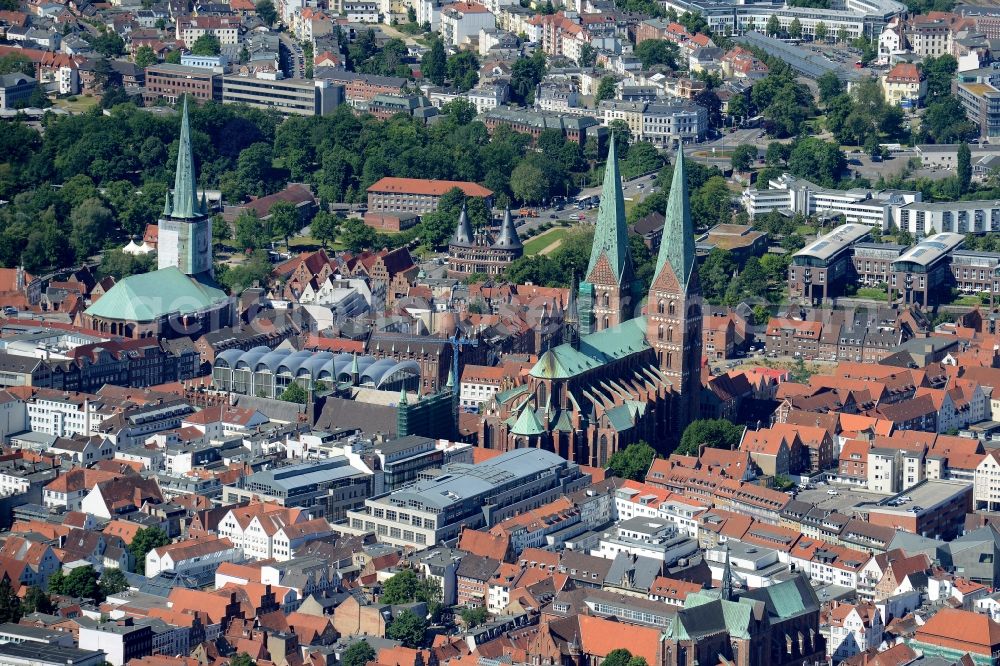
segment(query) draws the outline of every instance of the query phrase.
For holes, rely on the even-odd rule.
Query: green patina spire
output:
[[[630,267],[630,258],[628,248],[628,235],[623,194],[619,170],[614,136],[612,135],[605,171],[593,247],[586,275],[589,279],[602,254],[606,254],[612,270],[620,283]]]
[[[208,205],[206,192],[203,190],[202,192],[200,205],[202,214],[207,215],[209,211],[209,207]]]
[[[169,190],[165,195],[165,203],[163,211],[163,217],[169,217],[172,213],[172,208],[170,199],[170,195]]]
[[[660,274],[664,265],[669,263],[682,288],[687,289],[695,264],[695,255],[694,232],[691,215],[684,161],[683,150],[680,146],[677,151],[670,192],[666,209],[664,227],[661,240],[654,277],[654,281]]]
[[[408,401],[406,393],[405,388],[401,388],[399,397],[398,401],[398,405],[402,406],[403,405],[407,405]]]
[[[201,217],[202,215],[197,197],[194,163],[191,145],[187,97],[184,98],[181,127],[174,189],[172,218],[191,219]]]

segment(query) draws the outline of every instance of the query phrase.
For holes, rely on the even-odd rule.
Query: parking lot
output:
[[[797,493],[796,499],[815,505],[824,510],[835,511],[847,515],[852,515],[854,508],[862,504],[877,502],[890,495],[869,492],[848,486],[833,484],[835,485],[819,485],[813,490],[803,490]]]

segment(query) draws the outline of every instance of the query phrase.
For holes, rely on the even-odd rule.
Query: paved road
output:
[[[300,45],[296,42],[292,36],[284,32],[277,33],[282,47],[282,63],[286,76],[290,78],[304,78],[305,70],[304,56]]]

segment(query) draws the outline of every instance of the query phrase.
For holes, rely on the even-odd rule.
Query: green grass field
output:
[[[72,113],[85,113],[100,103],[100,99],[96,97],[80,95],[71,101],[67,98],[60,98],[53,101],[53,107],[63,109]]]
[[[556,227],[530,239],[524,243],[524,254],[527,256],[538,254],[547,247],[552,244],[565,238],[570,232],[570,228]]]

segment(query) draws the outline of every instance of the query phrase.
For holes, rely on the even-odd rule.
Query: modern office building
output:
[[[281,79],[274,75],[259,74],[255,77],[232,75],[223,75],[222,80],[222,103],[240,103],[263,110],[274,110],[284,115],[320,116],[332,113],[336,107],[345,101],[343,87],[322,79]]]
[[[923,200],[920,192],[896,190],[875,190],[864,188],[855,188],[848,190],[838,190],[824,187],[787,173],[768,182],[768,189],[748,189],[744,191],[741,202],[751,217],[775,211],[785,211],[827,219],[842,215],[847,222],[858,223],[886,231],[892,222],[894,211],[903,206]]]
[[[816,240],[794,254],[789,269],[788,285],[790,298],[803,298],[811,302],[822,302],[826,299],[839,295],[844,285],[844,280],[851,268],[851,251],[854,244],[868,237],[871,229],[864,224],[850,223],[836,228],[831,232]]]
[[[918,201],[896,208],[893,212],[894,222],[897,228],[908,231],[918,237],[930,235],[936,232],[959,233],[959,234],[992,232],[1000,231],[1000,201],[992,199],[973,201],[926,202]]]
[[[738,0],[666,0],[663,4],[666,11],[673,9],[679,16],[685,12],[697,13],[704,17],[712,31],[718,34],[731,34],[740,35],[757,30],[763,30],[771,16],[776,16],[782,28],[786,30],[793,19],[798,18],[805,36],[810,39],[815,33],[816,26],[821,22],[825,25],[831,38],[842,28],[853,38],[860,36],[876,36],[890,19],[907,11],[906,5],[895,0],[846,0],[829,9],[825,8],[794,7],[785,4],[742,2]]]
[[[992,299],[995,295],[1000,294],[1000,253],[965,250],[959,250],[952,253],[951,262],[951,272],[955,287],[961,292],[967,294],[976,294],[989,293]]]
[[[882,285],[888,285],[892,270],[892,264],[906,249],[905,245],[884,243],[860,242],[854,245],[852,258],[854,270],[859,284],[871,287]]]
[[[32,77],[19,73],[8,74],[0,75],[0,109],[14,109],[23,104],[29,99],[37,86],[37,81]]]
[[[982,82],[967,82],[957,79],[952,82],[952,92],[962,105],[968,119],[979,127],[980,137],[984,139],[1000,136],[1000,90],[988,83]]]
[[[371,493],[373,476],[370,470],[353,466],[347,456],[333,456],[321,462],[303,463],[256,472],[223,489],[224,503],[231,504],[247,501],[269,501],[288,507],[304,508],[315,517],[322,517],[333,523],[343,520],[348,511],[360,509]]]
[[[144,100],[152,104],[161,99],[174,105],[184,96],[189,96],[200,102],[221,98],[221,75],[212,70],[201,67],[163,63],[150,66],[146,68]]]
[[[950,287],[951,281],[950,261],[952,252],[960,247],[964,241],[964,235],[953,233],[939,233],[925,239],[902,254],[892,263],[889,285],[890,301],[894,300],[896,295],[901,295],[905,304],[919,303],[926,307],[931,304],[934,296],[943,294]]]
[[[589,485],[592,479],[576,465],[551,452],[531,447],[507,452],[480,464],[455,463],[444,466],[440,473],[427,480],[421,480],[389,493],[366,500],[364,509],[347,513],[352,530],[374,532],[380,542],[420,549],[457,538],[463,527],[474,529],[491,526],[507,518],[538,507],[558,497]]]

